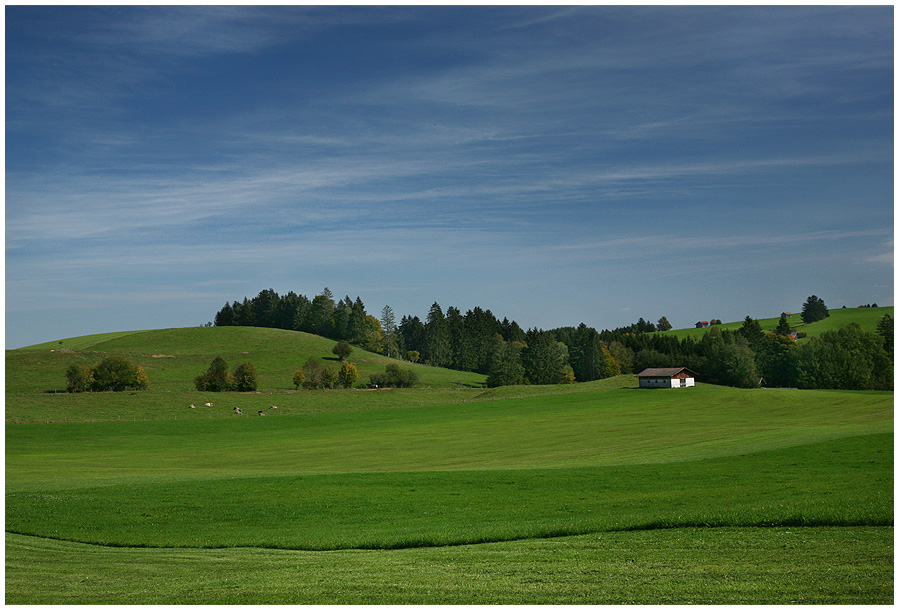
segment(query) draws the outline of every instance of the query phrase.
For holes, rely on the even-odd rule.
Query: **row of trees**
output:
[[[293,381],[296,388],[315,389],[351,388],[359,378],[359,374],[355,365],[348,362],[342,362],[338,370],[322,365],[317,359],[310,357],[301,369],[299,369],[294,373]]]
[[[216,356],[207,371],[195,379],[196,390],[217,392],[228,391],[250,392],[257,390],[257,375],[255,367],[251,363],[245,362],[238,366],[234,371],[230,371],[226,362],[221,356]],[[351,388],[359,379],[358,370],[353,363],[342,361],[340,367],[336,370],[319,362],[316,358],[312,357],[293,375],[293,383],[297,389],[318,389]],[[371,384],[381,387],[413,387],[418,381],[418,375],[412,370],[401,370],[397,364],[389,364],[384,373],[374,373],[370,375]],[[340,343],[335,348],[335,353],[347,351]]]
[[[312,299],[291,292],[282,296],[270,289],[264,290],[252,299],[244,298],[242,302],[227,303],[215,316],[214,326],[257,326],[302,331],[339,340],[345,340],[360,346],[369,351],[394,355],[399,353],[391,341],[390,333],[392,329],[388,328],[386,333],[382,326],[385,321],[389,326],[393,324],[393,313],[388,306],[383,310],[381,321],[366,312],[364,304],[358,296],[354,302],[349,296],[337,302],[328,287]]]
[[[714,325],[701,339],[681,339],[657,332],[672,328],[664,315],[655,324],[642,318],[630,326],[600,332],[583,324],[551,330],[523,329],[514,321],[500,320],[489,311],[476,307],[463,313],[459,308],[432,304],[424,321],[415,316],[403,316],[398,325],[391,307],[385,306],[379,321],[367,313],[360,297],[335,302],[328,288],[311,300],[291,292],[283,298],[271,290],[262,291],[256,298],[226,305],[216,316],[216,325],[246,324],[302,330],[349,342],[386,355],[436,366],[487,374],[489,385],[542,384],[590,381],[620,374],[636,373],[648,367],[689,366],[706,382],[745,387],[756,387],[762,379],[769,386],[883,388],[892,386],[892,334],[864,332],[857,327],[822,335],[801,346],[791,339],[790,323],[784,318],[773,333],[764,333],[756,320],[747,317],[739,331],[723,330]],[[828,317],[828,310],[823,300],[813,295],[804,303],[802,317],[808,323]],[[843,368],[857,371],[843,377],[832,371]]]
[[[71,364],[65,372],[68,392],[141,390],[149,388],[149,378],[141,367],[123,358],[116,356],[111,356],[102,359],[96,366],[90,367]]]
[[[864,331],[856,323],[827,332],[800,345],[789,336],[791,331],[785,320],[772,332],[764,332],[757,321],[748,317],[736,332],[713,327],[697,341],[689,336],[680,340],[670,335],[601,333],[601,340],[609,342],[610,349],[621,356],[618,361],[625,372],[638,372],[644,368],[686,366],[697,372],[703,382],[744,387],[757,387],[761,381],[767,386],[833,389],[893,389],[893,318],[887,315],[879,322],[877,332]]]

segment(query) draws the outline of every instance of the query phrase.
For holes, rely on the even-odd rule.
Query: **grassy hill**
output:
[[[793,313],[788,319],[790,326],[800,332],[806,333],[808,338],[817,336],[828,330],[836,330],[851,323],[856,323],[864,330],[875,332],[878,323],[884,315],[894,316],[894,309],[892,305],[888,307],[835,309],[829,310],[829,318],[808,325],[802,321],[800,313]],[[664,333],[673,335],[681,339],[687,336],[692,336],[697,339],[703,336],[711,328],[688,328],[668,331]],[[780,313],[778,317],[759,319],[758,321],[764,331],[773,331],[777,326],[780,320]],[[743,324],[743,320],[721,324],[714,327],[724,330],[738,330]]]
[[[81,337],[7,352],[5,455],[6,602],[13,604],[193,603],[198,604],[371,604],[854,603],[893,603],[893,392],[746,390],[702,384],[686,390],[640,390],[631,375],[576,385],[480,388],[484,376],[415,365],[423,385],[405,390],[294,391],[290,376],[309,357],[332,358],[333,341],[311,335],[270,329],[230,327],[157,330]],[[65,387],[63,372],[70,362],[94,364],[105,354],[120,354],[146,367],[152,389],[135,393],[52,393]],[[219,354],[233,367],[247,359],[259,369],[261,393],[197,393],[192,381]],[[382,370],[389,359],[357,350],[351,356],[363,375]],[[236,416],[231,407],[265,410],[269,417]],[[188,410],[187,403],[215,405]]]
[[[150,379],[152,391],[188,391],[194,388],[193,379],[208,369],[211,360],[220,354],[233,369],[243,361],[250,361],[257,369],[260,392],[293,390],[292,376],[311,356],[336,369],[338,362],[332,351],[336,342],[316,335],[278,329],[243,327],[192,327],[186,328],[110,333],[73,338],[7,351],[6,356],[6,372],[7,394],[38,393],[65,389],[64,371],[71,363],[92,366],[108,355],[120,355],[143,367]],[[401,366],[415,370],[423,386],[449,387],[457,384],[482,385],[486,377],[482,375],[402,362]],[[361,383],[367,381],[370,373],[383,372],[387,364],[398,361],[354,347],[349,360],[357,366]]]

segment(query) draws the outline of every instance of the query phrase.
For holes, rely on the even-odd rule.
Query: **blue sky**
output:
[[[397,315],[425,315],[433,302],[466,310],[480,305],[529,329],[587,324],[600,330],[665,316],[678,328],[712,318],[730,321],[796,311],[812,293],[832,307],[893,303],[893,7],[511,7],[62,7],[6,6],[6,348],[96,332],[203,325],[225,304],[268,288],[314,296],[328,286],[337,298],[359,296],[376,317],[387,303]]]

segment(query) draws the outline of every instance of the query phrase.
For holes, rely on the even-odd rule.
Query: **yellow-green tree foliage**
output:
[[[600,373],[602,379],[615,376],[622,374],[620,367],[616,360],[608,349],[604,347],[602,350],[603,352],[603,361]]]
[[[338,374],[338,383],[345,388],[349,388],[360,378],[356,367],[350,362],[343,362]]]
[[[306,378],[302,370],[297,370],[293,377],[293,382],[297,389],[299,390],[304,383]]]

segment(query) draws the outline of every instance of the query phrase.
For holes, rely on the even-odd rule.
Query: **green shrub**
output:
[[[141,368],[118,356],[105,357],[95,368],[91,369],[89,387],[95,391],[123,391],[127,389],[146,389],[149,385],[149,380]],[[69,377],[69,370],[66,375]]]
[[[349,343],[345,340],[340,340],[334,347],[332,351],[339,359],[343,360],[347,360],[352,352],[352,348]]]
[[[210,368],[203,374],[195,378],[195,385],[198,391],[213,391],[215,392],[231,390],[234,383],[234,376],[228,369],[226,361],[221,356],[217,356],[212,362]]]
[[[350,388],[358,380],[359,376],[356,366],[348,362],[344,362],[341,367],[340,371],[338,373],[338,384],[345,388]]]
[[[257,374],[254,366],[250,362],[245,362],[237,367],[233,374],[234,384],[235,391],[249,392],[256,391],[257,387]]]
[[[298,369],[295,373],[293,377],[293,382],[298,391],[302,385],[303,387],[305,380],[305,375],[303,371]]]
[[[90,388],[93,381],[93,374],[91,368],[79,366],[75,364],[71,364],[66,371],[67,387],[67,392],[82,392]]]
[[[371,384],[382,387],[412,388],[418,381],[418,375],[412,370],[401,370],[398,364],[388,364],[384,373],[375,373],[370,375]]]

